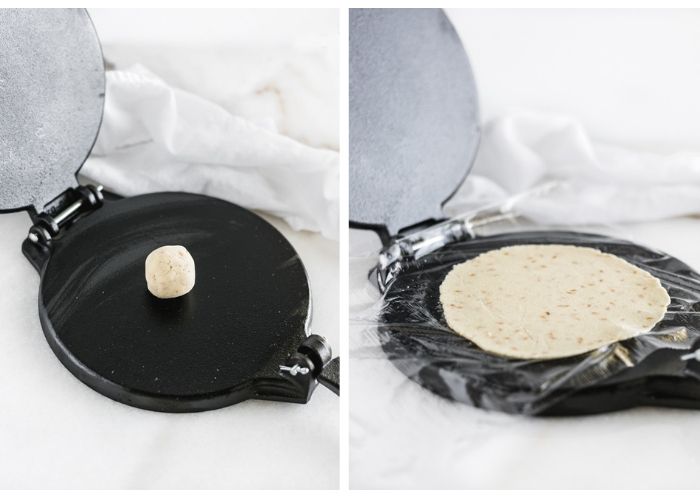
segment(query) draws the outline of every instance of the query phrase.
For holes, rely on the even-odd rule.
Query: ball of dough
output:
[[[157,248],[148,255],[145,262],[145,274],[148,290],[155,296],[163,299],[180,297],[191,291],[195,284],[195,264],[192,257],[185,247],[177,245],[170,245]]]

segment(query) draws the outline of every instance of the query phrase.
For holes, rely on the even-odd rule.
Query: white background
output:
[[[669,152],[685,149],[700,150],[700,89],[700,10],[618,9],[529,9],[525,10],[505,9],[448,9],[448,13],[460,36],[472,63],[478,87],[483,122],[509,110],[522,108],[566,114],[580,119],[593,138],[652,151]]]
[[[113,401],[84,386],[60,364],[44,339],[37,313],[38,276],[21,253],[21,244],[31,223],[25,213],[0,215],[0,261],[3,267],[4,290],[0,296],[0,352],[4,353],[0,369],[0,488],[336,488],[339,483],[339,398],[321,386],[307,405],[251,401],[215,411],[193,414],[166,414],[135,409]],[[106,57],[125,45],[156,44],[175,61],[177,57],[168,47],[212,46],[251,51],[264,45],[271,50],[300,43],[313,45],[337,34],[337,12],[231,11],[90,11],[102,40]],[[307,268],[314,305],[313,332],[326,336],[335,349],[339,345],[338,322],[338,243],[307,232],[294,232],[280,220],[268,218],[293,244]],[[326,82],[335,93],[335,81]],[[336,108],[325,110],[335,115]]]
[[[407,379],[387,361],[365,332],[365,325],[351,325],[350,486],[359,488],[696,488],[699,459],[694,443],[700,441],[700,411],[642,408],[598,416],[542,419],[491,413],[441,399]],[[448,10],[473,64],[479,91],[483,122],[515,108],[562,113],[580,119],[595,139],[640,150],[670,153],[683,150],[700,151],[700,28],[699,11],[609,11],[497,10]],[[643,223],[602,230],[662,249],[700,270],[700,221],[691,217],[652,223]],[[351,231],[350,314],[364,318],[362,308],[377,298],[367,296],[367,271],[376,261],[377,242],[367,231]]]
[[[120,43],[157,44],[200,46],[274,46],[303,43],[307,41],[330,37],[336,38],[338,30],[338,13],[332,9],[241,9],[237,10],[223,9],[200,9],[192,8],[167,10],[159,9],[138,9],[136,15],[134,9],[113,9],[91,8],[89,12],[103,44],[108,45]]]

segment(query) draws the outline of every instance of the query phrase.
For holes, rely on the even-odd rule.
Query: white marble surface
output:
[[[368,325],[356,323],[350,327],[350,450],[350,475],[352,488],[655,488],[697,488],[696,472],[700,462],[695,444],[700,438],[700,411],[653,408],[640,408],[596,416],[557,418],[529,418],[484,411],[442,399],[409,380],[390,363],[365,331]],[[602,228],[598,232],[618,235],[669,253],[700,270],[700,218],[682,218],[657,222]],[[370,249],[376,245],[372,235],[362,231],[351,231],[350,303],[350,317],[366,317],[366,306],[374,300],[366,285],[367,271],[373,262]]]

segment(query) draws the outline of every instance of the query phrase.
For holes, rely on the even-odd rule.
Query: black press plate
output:
[[[65,366],[81,380],[103,394],[130,405],[159,411],[195,411],[222,407],[245,399],[265,396],[262,385],[278,377],[278,368],[305,338],[311,311],[309,289],[303,264],[289,242],[268,223],[248,210],[210,197],[180,193],[159,193],[109,202],[65,231],[54,243],[53,251],[42,273],[39,303],[42,322],[49,344]],[[196,285],[188,295],[176,299],[158,300],[147,291],[144,273],[144,259],[154,248],[174,244],[185,245],[196,262]]]
[[[384,351],[396,366],[411,379],[441,396],[483,408],[513,413],[562,415],[596,413],[644,405],[659,405],[700,408],[700,364],[696,361],[682,362],[680,356],[700,346],[700,276],[684,263],[666,254],[625,241],[599,235],[570,232],[539,231],[503,234],[451,244],[421,259],[401,272],[386,291],[380,320],[379,333]],[[566,244],[593,247],[619,256],[656,276],[672,298],[666,316],[650,333],[620,343],[632,364],[606,350],[562,359],[541,361],[515,360],[486,353],[466,339],[452,332],[446,324],[439,299],[439,286],[453,266],[490,250],[518,244]]]

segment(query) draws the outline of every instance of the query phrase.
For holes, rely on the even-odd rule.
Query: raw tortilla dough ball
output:
[[[517,245],[490,251],[456,266],[447,275],[440,288],[440,298],[447,323],[456,332],[490,353],[519,359],[550,359],[577,355],[648,332],[664,317],[671,298],[656,277],[616,256],[592,248],[563,245]]]
[[[145,262],[145,274],[148,290],[155,296],[162,299],[179,297],[191,291],[195,283],[195,264],[192,257],[185,247],[176,245],[158,247],[148,255]]]

